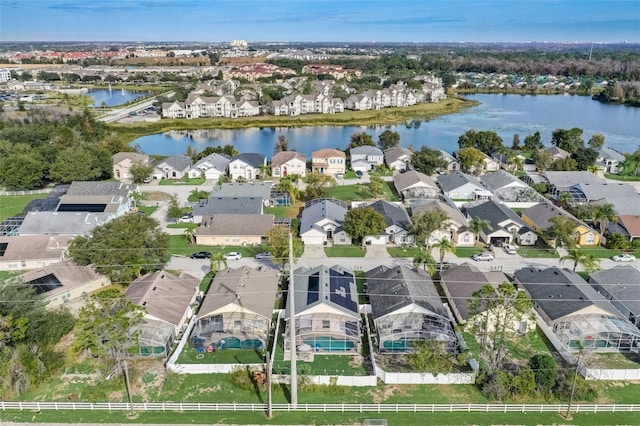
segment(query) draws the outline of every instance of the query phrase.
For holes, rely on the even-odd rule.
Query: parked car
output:
[[[225,259],[230,260],[238,260],[242,258],[242,254],[238,252],[230,252],[226,254],[225,255]]]
[[[259,253],[254,257],[257,259],[270,259],[273,257],[271,252],[262,252],[264,253]]]
[[[358,170],[355,172],[358,178],[362,178],[364,174],[361,170]]]
[[[441,271],[444,271],[452,268],[456,266],[457,266],[457,264],[452,262],[446,261],[444,261],[441,266],[439,265]]]
[[[192,254],[191,257],[193,259],[207,259],[211,258],[211,252],[203,251],[199,252],[197,252]]]
[[[514,255],[517,254],[516,247],[512,245],[508,244],[505,244],[502,246],[504,251],[508,254]]]
[[[178,219],[179,224],[180,223],[185,222],[190,223],[194,222],[193,214],[191,213],[185,213],[182,217]]]
[[[145,178],[144,178],[143,182],[146,183],[150,183],[152,181],[152,177],[147,177]]]
[[[635,260],[635,256],[625,253],[620,253],[622,254],[615,255],[610,259],[614,261],[617,262],[631,262]]]
[[[344,176],[343,172],[337,172],[336,174],[336,178],[341,179],[345,178],[344,177]]]
[[[475,261],[492,261],[494,260],[494,256],[492,253],[484,252],[483,253],[479,253],[472,256],[471,259]]]

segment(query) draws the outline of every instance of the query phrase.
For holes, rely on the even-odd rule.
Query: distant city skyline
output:
[[[248,41],[301,42],[578,42],[640,43],[640,0],[524,0],[520,1],[490,0],[412,0],[280,0],[3,0],[0,4],[0,42],[25,41],[176,41],[210,42],[243,39]]]

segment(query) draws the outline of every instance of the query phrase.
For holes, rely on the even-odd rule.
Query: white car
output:
[[[477,261],[493,261],[495,256],[491,253],[485,252],[483,253],[479,253],[472,256],[472,260]]]
[[[635,256],[626,253],[622,253],[614,256],[610,259],[616,262],[631,262],[635,260]]]
[[[271,252],[262,252],[264,253],[260,253],[256,254],[255,258],[259,260],[262,259],[272,259],[272,257],[273,257]]]
[[[508,254],[514,255],[517,254],[516,247],[512,245],[508,244],[504,244],[503,247],[504,251]]]
[[[225,255],[225,259],[230,260],[238,260],[242,258],[242,254],[238,252],[230,252],[226,254]]]

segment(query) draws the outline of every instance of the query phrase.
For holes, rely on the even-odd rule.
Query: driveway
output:
[[[389,254],[385,245],[366,245],[366,251],[365,258],[388,259],[392,257]]]
[[[328,258],[327,257],[324,251],[324,245],[318,244],[306,244],[305,247],[304,252],[300,259],[306,262],[311,260],[311,262],[316,260],[321,261]]]

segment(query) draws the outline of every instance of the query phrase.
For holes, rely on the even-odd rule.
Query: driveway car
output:
[[[631,262],[635,260],[635,256],[626,253],[622,253],[614,256],[610,259],[616,262]]]
[[[504,251],[508,254],[514,255],[517,254],[515,246],[509,244],[505,244],[502,246]]]
[[[491,253],[485,252],[483,253],[479,253],[472,256],[471,259],[475,261],[493,261],[495,256]]]
[[[225,259],[230,260],[238,260],[242,258],[242,254],[238,252],[230,252],[226,254],[225,255]]]
[[[260,253],[255,256],[256,259],[270,259],[273,257],[271,252],[262,252],[264,253]]]
[[[194,222],[193,214],[191,213],[187,213],[182,216],[182,217],[178,219],[178,222],[186,222],[190,223]]]
[[[200,251],[202,252],[197,252],[192,254],[191,257],[193,259],[207,259],[211,258],[211,253],[206,251]]]

